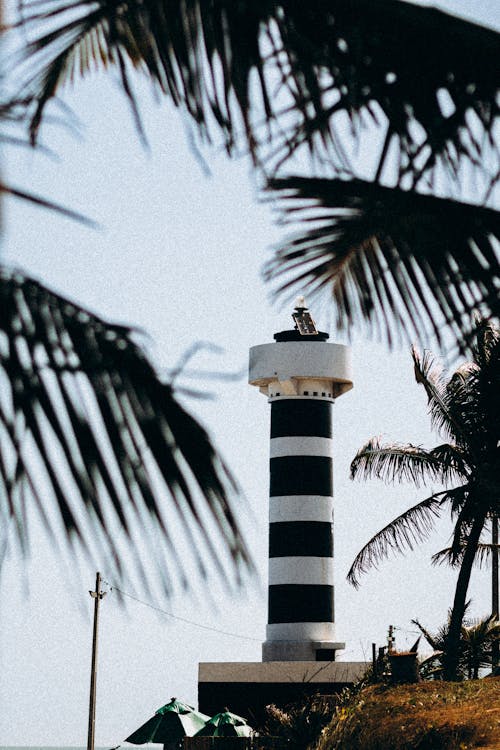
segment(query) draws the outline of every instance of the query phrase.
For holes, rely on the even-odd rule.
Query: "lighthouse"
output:
[[[259,388],[270,404],[269,514],[268,605],[266,639],[262,646],[262,662],[203,662],[199,664],[198,693],[200,710],[211,715],[228,705],[234,713],[250,717],[258,726],[266,723],[266,706],[271,703],[281,707],[315,694],[331,695],[361,679],[369,665],[365,662],[344,661],[336,655],[346,646],[336,639],[334,599],[334,499],[332,461],[336,433],[333,413],[335,400],[353,387],[349,347],[331,342],[327,333],[318,331],[303,297],[298,297],[292,315],[293,327],[275,334],[273,342],[250,347],[249,383]]]
[[[332,406],[337,398],[352,388],[350,349],[346,346],[328,342],[328,334],[317,330],[303,297],[298,297],[293,315],[294,328],[274,334],[274,342],[251,347],[249,365],[249,382],[265,395],[271,406],[270,451],[268,623],[262,653],[262,661],[335,661],[335,652],[346,647],[337,641],[335,636],[333,523],[334,517],[332,458],[333,448]]]

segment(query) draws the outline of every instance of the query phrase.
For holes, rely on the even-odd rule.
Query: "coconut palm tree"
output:
[[[0,270],[0,380],[2,384],[0,403],[0,547],[4,552],[8,539],[25,553],[29,547],[28,509],[33,503],[54,545],[73,550],[78,545],[89,555],[97,555],[110,576],[119,581],[124,572],[132,573],[120,552],[126,542],[133,570],[147,588],[148,580],[136,545],[138,533],[150,541],[151,557],[164,592],[168,595],[174,586],[189,587],[184,556],[180,554],[174,533],[183,534],[189,540],[199,575],[206,576],[208,563],[212,563],[232,587],[251,562],[234,513],[235,483],[204,429],[181,405],[171,384],[162,382],[144,348],[144,333],[119,325],[113,325],[20,272]],[[207,512],[213,521],[207,525]]]
[[[492,545],[482,545],[481,536],[493,515],[498,513],[500,498],[500,328],[491,321],[481,321],[476,324],[476,339],[472,361],[464,363],[448,379],[436,368],[434,358],[428,352],[421,356],[413,349],[413,357],[416,380],[426,391],[432,425],[447,441],[430,450],[414,445],[382,444],[378,438],[373,438],[360,449],[351,463],[351,477],[367,479],[375,477],[390,481],[410,481],[417,485],[437,481],[447,489],[435,492],[404,512],[375,535],[356,556],[347,577],[355,585],[359,585],[359,575],[374,566],[392,550],[402,551],[428,537],[438,516],[449,508],[454,525],[452,544],[440,554],[459,570],[446,642],[444,673],[447,679],[457,678],[460,635],[472,567],[478,556],[485,553]]]
[[[133,70],[140,71],[181,111],[203,142],[222,139],[229,154],[239,154],[244,147],[267,177],[267,188],[283,214],[300,222],[297,236],[279,250],[267,270],[282,291],[316,292],[325,288],[333,295],[338,326],[366,323],[367,329],[393,339],[426,340],[430,332],[441,346],[444,330],[452,332],[460,350],[469,351],[473,309],[480,308],[485,316],[499,314],[497,238],[500,234],[499,214],[488,208],[500,169],[499,149],[494,140],[498,82],[494,63],[500,56],[500,34],[438,10],[396,0],[313,0],[304,4],[285,0],[91,0],[22,0],[22,21],[25,42],[15,69],[21,99],[27,103],[32,139],[36,139],[48,103],[79,75],[111,67],[116,69],[140,130],[140,104],[133,91]],[[310,176],[293,176],[295,157],[311,156]],[[355,150],[369,142],[373,159],[370,170],[356,159]],[[465,203],[463,183],[477,179],[476,203]]]
[[[500,639],[500,622],[492,614],[470,624],[461,626],[459,657],[459,665],[457,671],[457,676],[469,679],[478,679],[480,669],[493,666],[493,647]],[[417,626],[437,655],[429,658],[438,664],[430,671],[433,677],[442,673],[450,621],[450,615],[447,624],[440,627],[436,633],[432,633],[417,620],[411,620]]]
[[[461,640],[463,644],[465,657],[467,661],[468,679],[478,679],[480,669],[492,666],[492,653],[493,645],[498,643],[500,639],[500,623],[492,614],[470,625],[462,626],[461,633]]]

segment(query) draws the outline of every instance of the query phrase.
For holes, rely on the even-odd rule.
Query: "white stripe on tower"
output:
[[[330,438],[310,436],[292,436],[290,437],[276,437],[271,439],[270,444],[270,458],[294,455],[331,456],[332,442]]]
[[[269,522],[282,521],[288,520],[295,521],[318,521],[333,522],[333,514],[331,498],[318,495],[297,495],[295,496],[275,496],[270,498],[269,513]]]
[[[306,585],[317,584],[333,586],[333,569],[332,558],[326,557],[316,557],[312,556],[307,558],[307,564],[304,564],[304,558],[300,557],[284,557],[270,558],[269,563],[269,582],[276,584],[287,584]]]

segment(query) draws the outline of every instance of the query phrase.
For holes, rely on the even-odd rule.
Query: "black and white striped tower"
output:
[[[333,661],[337,650],[345,648],[345,644],[336,642],[334,619],[332,431],[332,404],[336,398],[352,388],[350,349],[343,345],[327,343],[328,334],[316,331],[303,297],[298,297],[294,313],[295,329],[274,334],[275,343],[255,346],[250,349],[249,382],[258,387],[271,404],[268,622],[262,661]]]

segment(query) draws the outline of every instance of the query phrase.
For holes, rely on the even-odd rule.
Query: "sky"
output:
[[[80,119],[80,137],[52,125],[43,130],[41,139],[57,153],[57,160],[18,151],[9,164],[17,183],[94,218],[101,228],[95,230],[13,200],[5,203],[2,260],[16,265],[106,318],[143,327],[150,334],[152,356],[161,368],[171,368],[194,341],[209,341],[224,351],[199,353],[192,366],[244,373],[250,346],[271,341],[274,332],[290,327],[290,306],[276,304],[262,278],[262,266],[286,231],[275,224],[270,206],[259,201],[256,181],[246,160],[232,161],[215,149],[203,152],[212,174],[208,177],[191,151],[180,116],[170,106],[153,101],[147,85],[137,81],[150,148],[143,150],[114,75],[79,81],[64,98]],[[238,512],[259,574],[236,596],[228,596],[215,576],[206,584],[194,581],[194,594],[153,601],[140,592],[123,607],[114,591],[108,593],[101,606],[97,699],[96,745],[114,747],[172,695],[196,704],[197,665],[201,661],[259,661],[266,622],[267,522],[269,405],[244,377],[227,382],[201,382],[202,388],[214,394],[211,400],[188,399],[183,402],[206,426],[243,490]],[[395,351],[357,335],[352,341],[354,389],[334,404],[335,566],[337,639],[347,642],[343,660],[368,659],[372,642],[384,645],[389,624],[396,626],[396,644],[403,648],[415,640],[414,616],[431,629],[444,622],[456,575],[447,569],[430,567],[430,555],[445,545],[451,529],[447,521],[440,523],[431,539],[412,554],[387,561],[364,578],[356,591],[344,579],[356,552],[377,530],[424,495],[413,487],[389,487],[380,482],[354,483],[348,479],[349,463],[359,447],[372,435],[432,446],[438,438],[429,431],[425,397],[414,382],[409,350]],[[86,745],[92,625],[92,601],[89,596],[100,561],[80,558],[68,566],[53,550],[34,515],[29,520],[32,544],[28,561],[10,553],[0,573],[0,745]],[[440,5],[493,26],[500,22],[496,3],[450,0]],[[490,606],[490,578],[487,570],[474,572],[471,590],[473,615],[487,614]],[[324,299],[311,307],[320,329],[332,331],[332,341],[346,341],[333,331],[331,310]],[[153,540],[145,539],[142,551],[145,562]]]

